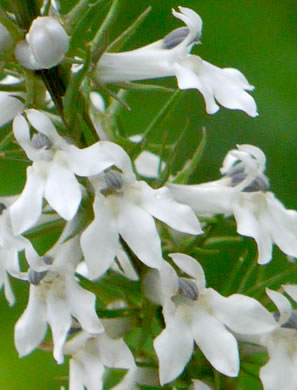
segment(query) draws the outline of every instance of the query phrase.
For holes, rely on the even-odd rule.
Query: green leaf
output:
[[[143,137],[141,142],[136,145],[133,151],[131,156],[130,156],[132,160],[135,160],[136,158],[141,152],[149,143],[149,141],[151,134],[156,127],[160,124],[160,122],[166,118],[177,103],[180,98],[182,95],[180,90],[176,90],[171,96],[156,116],[151,122],[146,129],[143,134]]]
[[[145,9],[145,11],[141,14],[140,14],[138,18],[133,22],[131,26],[130,26],[115,40],[107,47],[106,51],[109,52],[116,52],[120,50],[121,48],[130,38],[133,35],[143,22],[151,10],[153,8],[150,6]]]
[[[98,61],[103,52],[104,51],[98,49],[102,48],[102,46],[103,36],[108,33],[109,29],[110,29],[116,17],[119,10],[120,2],[119,0],[113,0],[110,8],[103,22],[100,27],[97,31],[91,43],[91,51],[93,55],[92,61],[95,65]]]
[[[146,84],[130,82],[121,82],[123,83],[118,83],[112,84],[115,86],[123,89],[140,91],[159,92],[172,92],[175,90],[174,89],[166,87],[160,85]]]
[[[189,180],[190,176],[194,173],[198,165],[206,146],[207,140],[206,130],[203,126],[202,131],[202,138],[196,150],[193,155],[192,159],[186,161],[186,162],[184,166],[180,172],[178,173],[173,181],[175,183],[182,184],[186,184]]]

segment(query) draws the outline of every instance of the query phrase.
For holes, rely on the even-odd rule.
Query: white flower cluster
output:
[[[25,93],[11,93],[0,91],[0,126],[12,121],[12,130],[16,143],[24,152],[29,163],[26,172],[26,182],[20,195],[0,198],[0,283],[11,306],[15,301],[8,277],[26,280],[30,285],[28,304],[15,326],[15,345],[20,356],[26,356],[43,343],[48,326],[51,330],[53,356],[60,365],[66,355],[70,356],[69,390],[97,390],[103,388],[106,369],[124,369],[129,371],[113,390],[137,389],[138,385],[161,386],[177,379],[188,365],[197,347],[214,369],[228,377],[237,377],[240,369],[239,342],[250,342],[266,349],[269,359],[259,374],[265,390],[297,390],[297,327],[294,322],[295,314],[288,299],[279,292],[267,289],[267,293],[279,311],[275,316],[254,298],[236,293],[226,297],[207,285],[203,269],[198,261],[186,253],[165,253],[162,231],[168,231],[168,241],[177,232],[183,237],[203,235],[204,224],[197,217],[234,216],[238,234],[254,238],[258,248],[258,264],[271,262],[273,243],[289,257],[297,257],[297,212],[285,208],[269,189],[269,183],[265,173],[265,154],[253,145],[239,145],[228,153],[221,169],[222,179],[201,184],[176,184],[173,177],[164,185],[156,189],[143,181],[133,167],[142,166],[145,171],[153,172],[157,162],[147,153],[134,164],[124,149],[113,140],[98,141],[82,148],[75,145],[77,138],[69,139],[60,135],[63,120],[49,107],[53,99],[41,109],[29,108]],[[128,52],[103,54],[95,66],[95,77],[101,84],[175,76],[180,89],[197,88],[203,95],[208,113],[213,114],[219,109],[218,104],[230,109],[240,109],[254,118],[257,114],[256,104],[247,91],[254,89],[239,71],[231,68],[221,69],[189,53],[194,44],[199,43],[203,21],[193,10],[179,6],[180,13],[173,10],[173,15],[187,24],[153,44]],[[84,281],[95,284],[108,273],[141,283],[146,298],[162,308],[163,328],[152,340],[158,366],[145,367],[142,355],[133,354],[124,339],[117,337],[125,333],[124,318],[117,318],[111,321],[99,317],[95,294],[80,284]],[[26,36],[13,47],[11,36],[4,26],[0,25],[0,46],[14,51],[16,60],[27,72],[52,68],[62,62],[69,47],[69,39],[60,22],[55,17],[43,16],[34,20]],[[62,219],[64,227],[53,247],[41,255],[25,235]],[[297,303],[297,285],[284,285],[282,290]],[[211,389],[211,385],[194,378],[190,387],[195,390]],[[19,255],[24,252],[27,263],[25,269],[19,265]],[[114,298],[105,309],[111,312],[118,303]],[[122,298],[122,310],[129,310],[129,302]]]

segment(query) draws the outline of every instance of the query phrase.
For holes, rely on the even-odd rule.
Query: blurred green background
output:
[[[162,0],[121,0],[121,10],[114,27],[107,39],[112,40],[132,22],[149,4],[153,9],[140,29],[123,49],[133,49],[161,38],[173,29],[182,26],[180,22],[171,15],[171,9],[180,5],[191,8],[201,15],[203,22],[202,44],[191,51],[207,61],[220,67],[233,67],[241,70],[248,79],[256,88],[252,94],[258,105],[259,118],[254,119],[238,111],[231,111],[223,108],[214,115],[206,115],[201,95],[195,91],[185,91],[177,106],[155,132],[155,139],[160,139],[167,132],[169,141],[174,141],[189,120],[188,138],[181,151],[180,163],[192,153],[201,138],[201,127],[206,126],[208,137],[207,147],[200,164],[197,168],[193,182],[213,181],[219,177],[219,168],[226,153],[237,144],[248,143],[259,146],[267,155],[267,174],[271,182],[271,189],[288,208],[297,208],[296,195],[297,186],[296,173],[296,148],[297,134],[296,130],[297,96],[296,70],[297,62],[297,0],[194,0],[190,1]],[[10,310],[2,295],[0,301],[1,319],[0,390],[39,389],[58,389],[61,384],[55,380],[68,374],[68,366],[57,367],[50,353],[37,351],[28,357],[19,360],[13,345],[13,325],[24,309],[27,299],[26,287],[17,288],[17,304]],[[131,92],[128,96],[128,102],[133,111],[123,111],[121,115],[122,124],[128,134],[139,134],[143,131],[170,96],[168,93],[148,92]],[[25,166],[19,163],[1,160],[2,184],[1,195],[14,194],[21,191],[25,178]],[[286,261],[279,255],[280,260],[270,267],[274,273],[280,272]],[[61,0],[62,7],[65,12],[74,1]],[[174,79],[159,82],[174,87],[176,84]],[[261,385],[251,384],[241,388],[261,389]],[[227,271],[221,266],[222,278],[226,277]],[[210,267],[207,276],[215,265],[209,261]]]

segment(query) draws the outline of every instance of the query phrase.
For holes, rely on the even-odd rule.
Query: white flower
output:
[[[154,345],[159,361],[160,382],[162,385],[173,380],[181,373],[191,357],[195,341],[207,359],[213,366],[217,370],[225,375],[233,377],[238,375],[239,365],[239,359],[236,339],[228,329],[245,334],[257,334],[272,330],[276,326],[272,315],[258,302],[254,299],[240,294],[235,294],[225,298],[211,288],[206,288],[205,276],[202,268],[198,262],[188,255],[176,253],[170,255],[175,264],[192,279],[179,278],[174,270],[168,263],[164,262],[158,275],[158,271],[152,271],[145,281],[145,290],[149,298],[162,304],[166,327],[154,341]]]
[[[13,119],[17,114],[22,112],[24,108],[24,105],[21,100],[13,95],[12,93],[0,91],[0,105],[1,109],[0,116],[0,126],[2,126]]]
[[[46,270],[38,272],[31,268],[28,273],[28,281],[31,282],[29,299],[27,307],[15,326],[15,343],[17,351],[21,357],[27,355],[39,345],[45,336],[48,324],[50,325],[53,337],[54,347],[54,356],[59,364],[63,362],[63,346],[72,323],[72,316],[77,320],[82,328],[90,333],[95,334],[103,332],[104,330],[97,316],[95,309],[95,295],[81,287],[76,280],[74,276],[74,270],[82,256],[81,253],[78,237],[64,242],[62,241],[68,236],[62,235],[56,244],[48,254],[40,260],[40,268]]]
[[[149,267],[159,268],[162,262],[162,255],[160,239],[155,225],[154,218],[161,220],[176,230],[191,234],[198,234],[202,233],[199,222],[190,208],[177,202],[172,199],[167,188],[153,189],[146,183],[142,181],[137,181],[132,170],[130,159],[126,153],[122,150],[122,162],[116,162],[117,166],[122,172],[112,169],[108,172],[91,180],[96,190],[93,207],[95,216],[94,220],[83,233],[81,239],[82,248],[89,272],[89,277],[96,278],[103,274],[111,265],[117,253],[120,235],[140,260]]]
[[[15,47],[15,55],[20,64],[26,68],[31,69],[48,69],[60,63],[63,59],[69,47],[69,39],[65,31],[59,22],[55,18],[42,16],[44,17],[39,17],[34,20],[26,36],[26,41],[22,41]]]
[[[85,388],[88,390],[99,390],[103,388],[103,376],[105,371],[105,367],[127,369],[135,366],[134,360],[133,356],[124,341],[120,339],[114,340],[110,338],[104,333],[96,335],[91,335],[86,332],[82,332],[76,336],[65,344],[64,349],[65,354],[71,355],[70,365],[69,390],[84,390]]]
[[[25,151],[29,159],[33,160],[33,165],[27,168],[27,179],[24,190],[18,199],[10,209],[12,224],[15,233],[21,233],[33,226],[39,219],[42,209],[42,197],[46,199],[51,207],[65,220],[71,220],[77,212],[82,196],[82,189],[75,176],[88,176],[97,174],[112,165],[116,156],[112,156],[114,148],[110,142],[99,142],[84,149],[80,149],[73,145],[68,144],[63,138],[59,136],[55,128],[47,116],[36,110],[30,109],[25,112],[29,122],[38,133],[31,140],[28,122],[21,114],[14,119],[13,129],[15,138]]]
[[[232,68],[221,69],[203,60],[197,56],[189,54],[193,45],[199,42],[202,26],[202,19],[190,8],[179,7],[180,12],[172,11],[173,15],[184,22],[187,27],[180,28],[171,32],[163,39],[141,48],[135,50],[119,53],[105,53],[100,59],[96,68],[96,76],[99,82],[108,83],[176,76],[179,89],[198,89],[204,97],[207,113],[212,114],[219,110],[217,102],[226,108],[242,110],[252,117],[258,116],[255,101],[246,91],[250,91],[254,89],[248,82],[241,72]]]
[[[279,311],[278,316],[278,324],[272,331],[256,336],[249,337],[237,335],[241,341],[246,341],[263,346],[267,349],[269,360],[260,370],[260,378],[262,382],[264,390],[296,390],[297,386],[297,378],[296,374],[297,368],[297,330],[296,315],[292,310],[291,304],[287,298],[281,294],[267,288],[266,292]],[[297,302],[297,285],[283,286],[286,293],[292,297]]]
[[[265,154],[258,148],[251,145],[238,145],[237,150],[231,150],[225,158],[221,172],[224,176],[221,180],[195,185],[183,185],[167,184],[172,196],[178,201],[189,205],[198,216],[216,214],[233,215],[237,223],[237,232],[242,235],[254,238],[258,247],[258,263],[265,264],[272,259],[273,242],[288,256],[297,257],[297,212],[293,210],[287,210],[272,192],[268,191],[269,185],[268,180],[264,174],[265,164]]]

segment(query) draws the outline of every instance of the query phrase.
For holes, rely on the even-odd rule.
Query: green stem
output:
[[[99,0],[99,2],[91,3],[90,0],[82,0],[78,2],[78,3],[65,17],[65,25],[67,28],[67,32],[70,34],[77,24],[79,24],[84,14],[92,7],[103,1],[104,0]]]
[[[223,287],[222,292],[223,295],[229,295],[236,280],[238,280],[241,273],[242,273],[242,269],[244,265],[248,255],[248,251],[246,251],[240,259],[236,260],[235,266],[234,264],[230,277],[227,280]]]
[[[262,282],[261,282],[256,286],[250,287],[252,288],[247,289],[245,293],[249,295],[253,294],[259,290],[269,286],[274,283],[276,282],[280,282],[282,279],[292,275],[293,273],[292,269],[288,269],[290,270],[285,270],[285,271],[269,279],[267,279]]]
[[[214,389],[217,390],[221,390],[221,378],[219,373],[214,369],[213,368],[214,376]]]
[[[245,274],[242,279],[237,291],[239,294],[244,292],[247,284],[252,275],[255,270],[255,265],[256,267],[255,260],[253,260],[246,271]]]

